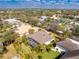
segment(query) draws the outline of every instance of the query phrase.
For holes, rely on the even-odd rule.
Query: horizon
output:
[[[37,8],[50,9],[79,9],[79,1],[77,0],[71,1],[73,0],[62,0],[64,1],[58,0],[3,0],[5,1],[0,0],[0,8],[13,8],[17,9],[20,8],[18,9],[27,8]]]

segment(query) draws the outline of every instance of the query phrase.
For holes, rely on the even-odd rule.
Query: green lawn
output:
[[[46,52],[42,53],[42,59],[54,59],[61,53],[57,52],[51,51],[50,52]]]
[[[55,59],[60,53],[59,52],[55,52],[51,50],[52,51],[46,52],[48,51],[44,51],[40,53],[38,53],[35,51],[31,51],[30,46],[26,46],[23,44],[22,43],[22,48],[24,52],[22,52],[26,54],[25,57],[25,59],[29,59],[29,58],[27,54],[30,54],[29,55],[34,57],[34,59],[38,59],[38,55],[41,55],[42,57],[42,59]]]

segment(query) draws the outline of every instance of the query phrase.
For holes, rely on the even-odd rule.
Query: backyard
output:
[[[39,53],[33,50],[32,51],[30,46],[26,46],[25,44],[22,44],[21,47],[23,51],[23,54],[21,56],[24,54],[24,57],[22,58],[29,59],[31,58],[36,59],[54,59],[58,56],[59,56],[60,53],[59,52],[50,50],[48,53],[46,50],[42,52],[39,52]],[[39,56],[41,57],[38,57]]]
[[[50,52],[46,52],[42,53],[42,59],[55,59],[60,53],[59,52],[49,51]]]

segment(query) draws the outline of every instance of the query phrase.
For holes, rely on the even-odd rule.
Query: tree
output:
[[[26,44],[27,46],[28,42],[28,36],[27,35],[23,35],[22,38],[22,42]]]
[[[33,29],[29,29],[28,32],[29,30],[29,34],[33,34],[35,30]]]
[[[51,50],[52,46],[51,45],[47,45],[46,47],[46,51],[49,52]]]
[[[42,59],[42,56],[40,55],[38,55],[38,59]]]
[[[65,39],[71,36],[71,33],[68,31],[64,31],[64,39]]]
[[[79,36],[79,26],[76,26],[75,30],[73,32],[74,35]]]

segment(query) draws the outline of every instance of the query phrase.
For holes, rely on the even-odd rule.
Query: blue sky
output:
[[[54,8],[59,9],[79,9],[79,0],[0,0],[0,8],[47,8],[56,9]]]

